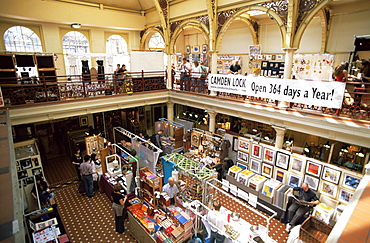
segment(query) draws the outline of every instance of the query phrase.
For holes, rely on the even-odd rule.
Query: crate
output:
[[[312,216],[311,216],[305,220],[300,229],[300,232],[299,239],[307,243],[325,243],[332,229],[332,227],[320,220]]]

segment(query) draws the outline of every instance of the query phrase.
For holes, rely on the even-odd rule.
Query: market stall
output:
[[[161,140],[161,145],[163,149],[163,153],[165,154],[169,154],[182,151],[183,147],[184,125],[171,120],[165,119],[167,118],[160,118],[159,121],[155,122],[155,133],[163,129],[163,133],[160,138]]]

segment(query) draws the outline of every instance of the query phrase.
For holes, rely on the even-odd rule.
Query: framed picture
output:
[[[355,190],[358,186],[361,180],[361,178],[350,174],[344,173],[344,177],[343,179],[342,186],[349,189]]]
[[[277,54],[276,59],[283,59],[283,55],[278,55]]]
[[[261,145],[257,144],[253,144],[252,147],[252,156],[257,157],[255,158],[261,159],[263,147]]]
[[[208,51],[208,45],[207,44],[203,44],[202,47],[202,53],[207,53]]]
[[[18,160],[16,162],[16,166],[20,166],[20,164]]]
[[[337,194],[338,186],[328,182],[324,181],[322,181],[321,185],[321,189],[320,193],[327,195],[331,197],[336,198]]]
[[[338,196],[338,201],[342,202],[343,203],[348,203],[352,197],[354,193],[351,191],[341,188],[340,188]]]
[[[306,182],[311,189],[317,191],[319,186],[320,179],[306,174],[304,178],[304,182]]]
[[[42,171],[41,167],[36,168],[32,169],[32,174],[35,175],[42,175]]]
[[[281,151],[277,151],[276,156],[275,164],[276,166],[285,170],[288,170],[289,166],[289,163],[290,155],[282,152]]]
[[[238,161],[237,160],[236,165],[244,170],[244,169],[248,169],[248,163],[242,161]]]
[[[239,151],[238,150],[238,137],[233,137],[233,141],[232,150],[235,152]]]
[[[273,172],[273,165],[265,163],[262,163],[262,167],[261,174],[264,176],[269,177],[267,178],[272,178]]]
[[[187,45],[185,50],[186,54],[190,54],[191,50],[191,49],[190,45]]]
[[[317,177],[321,177],[320,176],[322,165],[316,163],[311,161],[308,161],[306,167],[306,173]]]
[[[32,166],[31,158],[27,158],[27,159],[20,160],[20,163],[22,170],[28,169],[33,167]]]
[[[33,158],[31,159],[35,167],[39,166],[39,163],[38,158]]]
[[[26,170],[21,171],[17,172],[18,176],[18,179],[20,179],[28,177],[28,174]]]
[[[237,159],[244,162],[248,163],[249,161],[249,154],[242,151],[238,151],[237,155]]]
[[[87,116],[83,116],[81,117],[80,118],[80,127],[84,127],[88,125],[88,117]]]
[[[276,167],[274,172],[274,176],[273,178],[278,181],[284,184],[285,184],[286,180],[287,171],[281,169]]]
[[[198,46],[193,46],[193,52],[191,53],[199,53],[199,46],[197,45]]]
[[[292,173],[289,173],[288,182],[288,184],[289,186],[298,187],[301,185],[302,177],[302,176]]]
[[[304,172],[305,160],[303,158],[299,158],[293,155],[291,158],[291,165],[290,169],[291,171],[296,173],[301,174]]]
[[[33,177],[29,177],[25,179],[27,183],[27,185],[33,184],[34,182],[34,178]]]
[[[200,133],[196,132],[192,132],[191,135],[191,146],[199,147],[200,143]]]
[[[249,153],[250,151],[250,141],[248,139],[241,137],[239,137],[238,142],[238,150],[245,151],[243,152]]]
[[[261,161],[259,161],[255,159],[251,158],[249,169],[250,170],[258,174],[261,174]]]
[[[325,166],[323,170],[322,177],[322,179],[335,184],[338,185],[340,179],[341,173],[341,171]]]
[[[263,161],[269,163],[274,164],[275,157],[276,151],[273,149],[266,147],[264,147],[263,156]]]
[[[17,168],[17,171],[21,171],[21,168],[19,166],[15,168]]]

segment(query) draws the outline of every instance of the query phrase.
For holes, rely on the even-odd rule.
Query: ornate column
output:
[[[207,112],[209,116],[209,131],[213,133],[215,132],[216,122],[215,117],[216,119],[217,112],[213,111],[207,111]]]
[[[275,147],[279,149],[282,149],[284,142],[284,135],[286,131],[286,128],[282,127],[275,126],[271,126],[275,129],[276,133]]]
[[[291,76],[292,70],[293,56],[294,52],[298,49],[294,48],[285,48],[283,49],[285,52],[285,56],[284,73],[284,79],[289,79],[293,78]],[[280,101],[278,107],[283,108],[287,108],[289,107],[289,103],[285,101]]]
[[[173,121],[174,119],[174,103],[172,102],[166,102],[167,108],[167,119]],[[170,134],[169,134],[172,138],[174,135],[174,130],[172,129],[168,129],[170,130]]]
[[[216,43],[218,32],[217,33],[218,25],[218,16],[217,12],[218,4],[218,0],[208,0],[206,1],[207,5],[207,10],[209,18],[209,32],[210,30],[209,39],[209,53],[211,56],[211,60],[210,69],[212,74],[217,74],[217,52],[218,54],[217,47],[217,43]],[[216,96],[218,92],[212,91],[211,90],[210,95],[211,96]],[[210,128],[211,130],[211,125]]]

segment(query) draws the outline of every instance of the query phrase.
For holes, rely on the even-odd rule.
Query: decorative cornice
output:
[[[205,25],[209,30],[209,17],[208,15],[204,15],[202,16],[196,17],[196,19]]]
[[[300,26],[307,15],[323,0],[299,0],[298,12],[297,23],[295,31],[297,31]]]
[[[228,19],[236,12],[240,10],[240,8],[234,8],[236,9],[232,9],[225,11],[219,12],[218,15],[218,20],[217,18],[218,26],[218,32],[219,32]]]

